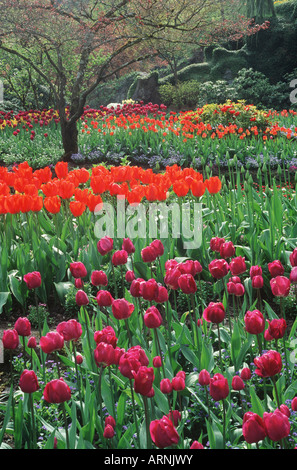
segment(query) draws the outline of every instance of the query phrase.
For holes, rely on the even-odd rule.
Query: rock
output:
[[[146,104],[151,102],[155,104],[161,104],[161,99],[158,90],[158,76],[157,72],[149,74],[147,73],[140,73],[137,79],[136,83],[136,87],[134,92],[131,98],[135,101],[142,101]]]

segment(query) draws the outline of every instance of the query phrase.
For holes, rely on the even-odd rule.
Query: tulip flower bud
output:
[[[193,449],[204,449],[204,447],[201,443],[197,441],[193,441],[193,442],[190,447],[191,451]]]
[[[244,389],[245,385],[241,377],[237,376],[234,376],[232,380],[232,386],[233,390],[238,391],[240,391]]]
[[[161,380],[160,385],[160,389],[163,394],[169,394],[171,393],[173,389],[170,379],[166,378],[165,378]]]
[[[19,381],[19,385],[21,389],[24,393],[33,393],[39,389],[39,386],[37,377],[34,371],[25,369],[22,373]]]
[[[240,375],[243,380],[246,381],[251,379],[251,373],[250,369],[246,367],[247,368],[243,368]]]
[[[31,349],[35,349],[37,347],[37,343],[36,338],[32,336],[32,338],[31,336],[28,340],[27,347]]]
[[[156,368],[160,368],[162,365],[162,360],[160,356],[155,356],[153,359],[153,366]]]
[[[78,290],[76,294],[75,300],[76,300],[77,305],[81,307],[81,306],[85,306],[89,304],[89,300],[87,294],[82,290]]]
[[[125,279],[128,283],[132,283],[133,280],[135,280],[135,275],[133,271],[132,270],[128,270],[130,271],[127,271],[125,275]]]
[[[200,371],[198,379],[198,383],[202,386],[208,386],[210,383],[210,376],[209,372],[205,369],[204,369]]]

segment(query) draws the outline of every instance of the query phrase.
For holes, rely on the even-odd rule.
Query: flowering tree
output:
[[[68,160],[72,154],[78,152],[78,137],[77,122],[82,114],[87,98],[92,91],[110,78],[142,61],[158,56],[158,44],[175,36],[174,43],[184,43],[186,37],[191,39],[186,41],[199,44],[200,39],[210,33],[209,26],[214,19],[215,8],[219,6],[221,11],[222,0],[152,0],[107,0],[103,2],[96,0],[23,0],[0,0],[1,17],[0,34],[0,49],[17,57],[33,70],[49,87],[60,115],[61,132],[64,151],[64,160]],[[222,38],[219,26],[214,28],[215,36]]]

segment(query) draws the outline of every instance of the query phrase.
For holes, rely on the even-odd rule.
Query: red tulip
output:
[[[163,448],[178,444],[179,440],[179,436],[171,420],[167,416],[163,416],[160,420],[155,420],[150,423],[150,433],[152,440],[157,447],[162,449]]]
[[[128,259],[128,253],[124,250],[119,250],[115,252],[114,253],[112,257],[112,263],[114,266],[118,266],[126,264]]]
[[[19,336],[16,330],[14,329],[10,329],[8,330],[4,330],[3,333],[2,341],[4,349],[15,349],[18,347],[19,343]]]
[[[264,284],[264,280],[262,276],[260,275],[255,275],[252,279],[252,287],[256,289],[260,289],[262,288]]]
[[[57,350],[59,350],[63,348],[64,344],[64,340],[63,336],[59,333],[55,331],[50,331],[44,336],[40,338],[40,346],[42,350],[44,353],[49,354]]]
[[[114,429],[116,426],[116,422],[114,418],[110,415],[106,417],[105,420],[105,426],[109,425],[113,427]]]
[[[108,439],[112,439],[114,437],[115,433],[114,428],[109,424],[107,424],[104,429],[103,436],[104,438]]]
[[[292,411],[297,411],[297,397],[294,397],[291,402],[291,405]]]
[[[136,393],[140,393],[141,395],[146,396],[151,391],[154,379],[154,370],[152,367],[140,366],[137,372],[133,371],[132,371],[134,379],[134,389]]]
[[[257,266],[251,266],[250,271],[250,276],[252,280],[254,278],[252,277],[258,276],[262,276],[262,268],[260,266],[256,265]]]
[[[155,356],[153,359],[153,366],[156,368],[160,368],[162,365],[162,360],[160,356]]]
[[[149,301],[153,301],[157,297],[159,288],[158,284],[156,280],[152,278],[147,281],[141,282],[140,285],[140,293],[143,299]]]
[[[211,250],[219,253],[220,252],[220,248],[223,243],[225,243],[225,239],[224,238],[214,237],[210,240],[210,248]]]
[[[278,276],[282,276],[284,273],[284,268],[280,261],[278,260],[276,260],[268,264],[268,268],[270,273],[273,278]]]
[[[96,348],[94,352],[94,355],[95,361],[98,366],[102,366],[105,367],[114,364],[114,348],[111,344],[103,343],[105,342],[102,342],[98,343]]]
[[[296,267],[297,265],[297,248],[295,248],[292,253],[291,253],[289,258],[291,266],[294,267]]]
[[[287,405],[282,404],[279,408],[281,412],[289,418],[291,414],[289,409]]]
[[[165,275],[164,282],[168,288],[173,289],[171,290],[176,290],[179,288],[178,281],[178,280],[181,275],[181,273],[178,266],[172,268],[167,270]]]
[[[135,247],[133,243],[130,239],[131,238],[125,238],[123,239],[122,250],[124,250],[129,254],[131,254],[135,252]]]
[[[43,395],[45,400],[49,403],[62,403],[71,399],[71,391],[69,387],[64,381],[61,377],[60,379],[55,379],[46,384]]]
[[[33,393],[39,389],[39,386],[37,377],[34,371],[25,369],[20,376],[19,385],[21,389],[24,393]]]
[[[96,300],[99,307],[106,307],[111,306],[114,300],[112,296],[109,291],[105,290],[99,290],[96,296]]]
[[[112,302],[112,312],[114,317],[119,320],[124,319],[126,319],[130,317],[134,310],[134,305],[126,300],[127,299],[121,298],[123,299],[117,299]]]
[[[110,237],[106,236],[105,236],[98,241],[97,245],[97,249],[99,253],[103,256],[110,252],[113,248],[113,241]]]
[[[35,349],[37,347],[37,343],[36,338],[32,336],[32,338],[31,336],[28,340],[27,347],[31,349]]]
[[[83,356],[81,354],[77,354],[75,358],[75,362],[79,365],[82,364],[83,360]]]
[[[108,284],[108,279],[106,273],[102,271],[100,271],[96,270],[92,272],[91,277],[91,282],[94,286],[98,287],[99,286],[107,286]]]
[[[81,262],[75,262],[70,264],[70,271],[73,277],[77,279],[78,278],[83,278],[87,276],[87,271],[83,263]]]
[[[154,299],[156,303],[162,303],[167,302],[169,297],[168,292],[168,291],[165,287],[160,284],[158,284],[158,287],[157,292]]]
[[[85,306],[89,304],[89,300],[87,295],[85,291],[81,290],[78,290],[76,294],[76,295],[75,299],[78,306]]]
[[[193,276],[191,275],[193,274],[181,274],[181,275],[178,280],[178,285],[184,294],[194,294],[197,290],[197,286]]]
[[[205,369],[204,369],[200,371],[198,379],[198,383],[202,386],[208,386],[210,384],[210,380],[211,378],[209,372]]]
[[[270,280],[270,284],[272,292],[273,295],[279,297],[285,297],[289,295],[290,289],[290,280],[287,278],[283,276],[278,276]]]
[[[254,359],[254,363],[256,367],[255,373],[261,377],[271,377],[276,375],[281,372],[282,366],[282,362],[280,354],[276,351],[272,350],[269,350],[261,356]]]
[[[291,271],[290,276],[290,282],[293,284],[297,284],[297,266],[294,266]]]
[[[240,296],[244,295],[245,290],[243,284],[242,284],[238,282],[230,282],[230,280],[227,284],[227,292],[231,295]]]
[[[216,302],[211,302],[208,306],[204,311],[203,314],[203,318],[208,322],[214,323],[216,324],[220,323],[224,320],[225,316],[225,310],[223,304],[220,302],[214,303]]]
[[[201,443],[197,441],[193,441],[193,442],[190,447],[191,451],[193,449],[204,449],[204,447]]]
[[[237,257],[232,259],[229,264],[229,268],[233,276],[234,275],[239,275],[245,272],[246,270],[245,258],[243,257],[239,256]]]
[[[235,254],[235,248],[233,242],[229,241],[230,242],[225,242],[220,245],[220,254],[221,258],[225,258],[224,259],[233,257]]]
[[[181,391],[185,389],[185,379],[183,377],[176,375],[178,376],[173,377],[171,382],[173,390],[177,391]]]
[[[253,443],[257,443],[265,438],[267,434],[263,419],[257,414],[252,412],[248,412],[244,414],[243,421],[243,426],[242,428],[243,436],[247,443],[251,444]]]
[[[128,270],[125,275],[125,279],[128,283],[132,283],[133,280],[135,280],[135,275],[133,271],[132,270]]]
[[[154,246],[149,245],[141,250],[141,256],[143,261],[149,263],[154,262],[156,259],[158,255],[157,251]]]
[[[268,330],[270,336],[274,339],[279,339],[283,337],[287,328],[287,324],[285,319],[281,318],[279,319],[268,320],[269,325]]]
[[[30,336],[31,332],[31,324],[28,318],[26,317],[19,317],[15,323],[14,327],[17,332],[18,332],[19,336],[24,336],[22,337],[29,336]]]
[[[162,256],[164,253],[164,246],[162,242],[160,240],[156,239],[151,242],[149,246],[154,248],[157,257],[158,257]]]
[[[166,378],[165,378],[161,380],[160,385],[160,389],[163,394],[168,394],[172,393],[173,388],[170,379]]]
[[[42,282],[41,278],[41,274],[39,272],[35,271],[36,272],[33,272],[26,274],[23,278],[26,283],[29,290],[35,289],[41,286],[41,282]]]
[[[259,310],[255,310],[253,311],[249,311],[246,313],[244,318],[246,331],[251,334],[259,334],[263,332],[265,328],[265,320],[263,315]]]
[[[278,409],[271,413],[264,412],[263,419],[267,435],[272,441],[279,441],[287,437],[290,433],[290,424],[287,416]]]
[[[147,309],[145,314],[144,317],[144,322],[147,328],[154,329],[159,327],[162,325],[163,321],[162,317],[159,311],[155,306],[152,306]]]
[[[246,381],[251,379],[251,372],[249,368],[247,367],[245,368],[243,368],[240,375],[243,380]]]
[[[140,278],[136,278],[138,279],[133,280],[130,286],[130,292],[132,296],[136,298],[140,298],[141,296],[141,291],[140,293],[141,285],[144,281],[145,283],[144,279]]]
[[[107,344],[110,344],[115,348],[117,344],[117,337],[116,337],[114,329],[110,326],[106,326],[106,327],[99,331],[95,331],[94,335],[94,339],[97,344],[103,342]]]
[[[222,400],[226,398],[229,394],[229,388],[228,381],[222,374],[218,373],[216,373],[211,379],[210,383],[209,392],[213,399],[216,401]]]
[[[175,427],[177,427],[179,422],[180,422],[182,418],[181,413],[177,410],[171,410],[166,416],[172,421]]]
[[[133,379],[133,371],[137,372],[140,366],[148,366],[149,360],[144,351],[140,346],[133,346],[128,351],[121,355],[119,362],[119,369],[122,375],[128,378]]]
[[[72,320],[65,321],[58,324],[56,329],[59,334],[62,335],[65,341],[78,341],[82,334],[82,328],[81,324],[74,319],[70,319]]]
[[[210,274],[216,279],[221,279],[227,275],[229,270],[229,266],[227,262],[223,259],[216,259],[212,261],[211,262],[208,267],[209,267]]]
[[[233,377],[232,382],[232,386],[233,390],[238,391],[240,391],[244,389],[245,385],[242,378],[241,377],[236,375],[236,376]]]

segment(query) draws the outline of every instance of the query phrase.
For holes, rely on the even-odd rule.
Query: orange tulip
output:
[[[49,212],[53,214],[55,214],[59,213],[61,206],[61,200],[59,196],[55,196],[51,197],[45,197],[44,202],[44,206],[47,210]]]
[[[205,180],[205,184],[210,194],[214,194],[219,192],[221,189],[221,183],[220,179],[216,176],[212,177],[211,177],[207,180]]]
[[[84,203],[77,201],[71,201],[69,206],[70,210],[74,217],[79,217],[83,214],[86,209],[86,205]]]
[[[193,196],[198,198],[202,196],[205,192],[206,188],[206,185],[200,180],[193,180],[191,186],[191,191],[193,195]]]

